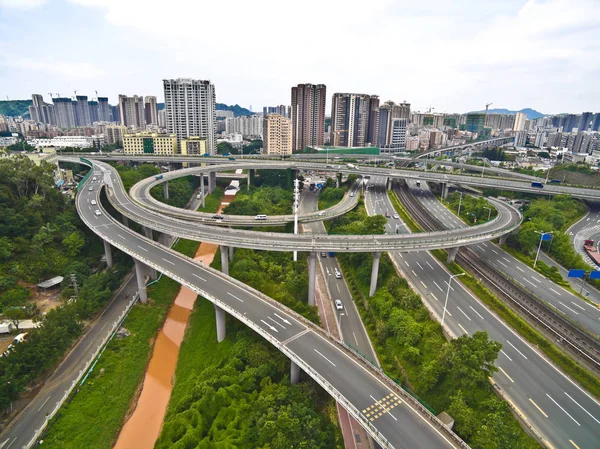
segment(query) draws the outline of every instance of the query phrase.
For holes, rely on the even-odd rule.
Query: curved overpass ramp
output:
[[[95,183],[88,177],[76,199],[78,213],[86,225],[105,241],[141,262],[159,271],[214,303],[220,310],[224,310],[251,328],[275,346],[316,381],[358,421],[382,447],[391,449],[468,448],[466,444],[385,375],[320,328],[279,303],[238,281],[140,235],[121,224],[107,213],[100,204],[100,192],[107,175],[115,175],[105,167],[93,162],[94,175],[100,178]],[[375,406],[383,411],[375,418],[365,415]],[[394,409],[380,405],[383,399],[394,401]],[[98,206],[91,206],[91,199],[97,200]]]

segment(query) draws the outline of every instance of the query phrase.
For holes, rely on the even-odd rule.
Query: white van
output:
[[[255,216],[255,220],[265,220],[267,219],[267,215],[263,214],[259,214]]]
[[[354,197],[354,192],[351,192],[350,195],[350,197]]]

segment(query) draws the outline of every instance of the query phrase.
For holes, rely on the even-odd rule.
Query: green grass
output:
[[[318,209],[322,211],[330,208],[336,205],[343,200],[343,196],[349,189],[349,185],[343,183],[340,188],[336,188],[333,190],[343,192],[342,196],[339,200],[334,197],[331,197],[319,195],[318,202]]]
[[[600,397],[600,380],[588,370],[581,366],[535,329],[478,281],[469,274],[461,277],[460,281],[467,287],[497,315],[530,343],[539,349],[563,371],[596,397]],[[434,256],[454,274],[465,272],[461,266],[455,263],[446,263],[447,255],[444,250],[433,250]]]
[[[411,232],[415,233],[424,232],[422,227],[418,224],[406,210],[399,200],[395,192],[393,191],[388,191],[388,196],[395,210],[399,215],[404,223],[408,226]]]
[[[127,317],[123,325],[130,333],[128,337],[121,339],[114,338],[108,345],[84,384],[61,409],[52,422],[43,438],[45,447],[67,449],[110,449],[115,442],[138,386],[142,382],[153,349],[154,339],[158,331],[162,326],[168,310],[180,289],[180,284],[163,275],[160,280],[148,288],[149,304],[136,304]],[[195,254],[199,243],[182,239],[173,248],[187,255]]]
[[[197,210],[198,212],[213,213],[217,212],[219,206],[220,206],[224,193],[224,189],[220,187],[216,187],[212,194],[206,196],[205,203],[205,207],[200,206]]]

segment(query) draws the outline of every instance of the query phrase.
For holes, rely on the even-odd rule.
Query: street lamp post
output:
[[[297,235],[298,233],[298,216],[299,196],[300,192],[299,191],[299,184],[300,182],[297,177],[294,181],[294,205],[293,203],[294,209],[294,234]],[[296,262],[297,260],[297,251],[293,251],[293,261]]]
[[[447,294],[446,295],[441,324],[442,328],[443,327],[447,308],[447,304],[449,296],[450,288],[452,280],[456,277],[457,277],[467,274],[465,273],[458,273],[460,274],[455,274],[450,276],[450,278],[448,282]]]
[[[458,209],[457,214],[458,218],[460,218],[460,211],[462,202],[463,192],[459,192],[460,196]]]
[[[489,221],[491,217],[491,209],[492,211],[491,207],[483,207],[483,209],[487,209],[488,211],[488,216],[487,220]]]
[[[540,240],[537,251],[535,260],[533,266],[533,268],[535,268],[538,260],[542,242],[543,240],[544,235],[548,234],[552,235],[553,233],[553,231],[549,232],[537,231],[535,231],[535,233],[540,234]]]

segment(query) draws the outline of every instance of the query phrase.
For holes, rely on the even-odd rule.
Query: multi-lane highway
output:
[[[91,200],[100,201],[99,188],[85,184],[76,201],[79,214],[86,225],[102,238],[134,258],[172,278],[215,303],[218,307],[243,322],[273,344],[321,385],[365,427],[370,434],[384,447],[388,444],[395,448],[430,448],[457,447],[461,441],[447,429],[435,425],[435,418],[421,410],[416,410],[419,406],[404,392],[368,363],[364,363],[349,350],[324,331],[268,297],[236,280],[177,253],[132,231],[108,215],[101,205],[92,207]],[[94,175],[108,181],[114,174],[104,166],[94,165]]]
[[[494,375],[493,379],[497,387],[502,393],[525,418],[526,422],[553,448],[596,448],[600,432],[600,403],[568,378],[536,349],[527,343],[503,322],[455,279],[450,286],[447,312],[444,324],[447,330],[454,336],[486,330],[491,339],[501,342],[503,347],[496,364],[500,371]],[[393,253],[392,256],[397,266],[416,291],[420,293],[424,301],[437,318],[441,320],[450,274],[428,251],[411,253]],[[367,203],[375,207],[380,204],[385,209],[393,210],[384,188],[369,190]],[[448,211],[434,210],[435,216],[448,221],[453,217]],[[389,222],[393,229],[399,221],[390,217]]]
[[[523,288],[529,291],[542,300],[551,305],[558,311],[594,335],[600,335],[600,310],[580,298],[569,291],[561,287],[517,259],[492,242],[488,242],[470,246],[471,249],[495,266],[496,270],[519,283]],[[468,226],[438,201],[426,184],[416,187],[415,183],[409,181],[408,186],[414,197],[418,199],[425,208],[431,212],[449,229],[464,228]]]

